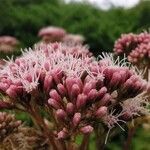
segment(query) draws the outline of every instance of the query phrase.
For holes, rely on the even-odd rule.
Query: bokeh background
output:
[[[150,24],[150,0],[92,0],[77,0],[75,1],[67,0],[6,0],[0,0],[0,36],[4,35],[8,35],[16,37],[20,41],[20,45],[14,52],[9,54],[9,56],[13,54],[16,56],[21,54],[20,48],[31,47],[41,39],[37,35],[39,30],[43,27],[48,26],[58,26],[64,28],[67,32],[76,34],[80,34],[84,36],[86,40],[85,42],[89,45],[91,50],[94,54],[96,56],[103,51],[112,52],[114,43],[115,40],[119,38],[122,33],[130,33],[128,32],[139,33],[145,30],[149,30]],[[150,131],[144,130],[144,131],[139,128],[136,133],[132,145],[132,150],[150,150]],[[120,150],[124,140],[126,138],[126,134],[122,131],[122,136],[114,138],[112,142],[109,144],[107,149],[114,150]],[[7,56],[0,51],[0,58],[4,58]],[[20,117],[27,122],[29,122],[28,118],[20,115]],[[91,150],[94,150],[94,147],[91,138]]]

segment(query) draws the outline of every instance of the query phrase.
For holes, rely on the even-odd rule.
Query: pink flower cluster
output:
[[[127,34],[123,34],[122,33],[121,38],[119,38],[115,43],[114,48],[114,52],[118,55],[122,54],[123,53],[127,54],[128,58],[129,61],[133,63],[137,63],[143,60],[145,60],[149,61],[150,57],[150,33],[146,32],[142,32],[144,33],[136,34],[131,33]]]
[[[147,88],[147,84],[136,72],[124,65],[120,66],[116,64],[109,58],[97,61],[93,58],[88,56],[82,55],[77,53],[73,55],[66,52],[70,51],[70,47],[65,47],[66,53],[62,53],[62,45],[57,43],[49,45],[51,52],[41,48],[33,51],[31,50],[23,52],[22,57],[8,61],[6,65],[0,70],[0,91],[9,97],[7,104],[15,105],[15,107],[22,105],[21,109],[26,109],[27,106],[34,102],[38,106],[49,108],[51,112],[51,116],[54,120],[53,136],[57,139],[67,139],[77,135],[80,133],[88,134],[95,130],[95,125],[100,124],[106,126],[110,129],[126,119],[122,114],[123,107],[122,102],[130,98],[133,98],[142,92]],[[130,120],[135,114],[135,112],[130,114]]]
[[[68,45],[68,44],[77,45],[82,45],[85,40],[85,39],[82,35],[72,34],[66,34],[68,35],[64,36],[63,41],[62,39],[63,43],[64,43]]]
[[[57,42],[61,41],[64,36],[66,35],[66,31],[62,28],[58,27],[51,26],[43,28],[39,31],[39,34],[38,32],[39,37],[42,37],[43,41],[45,41],[47,43],[52,42],[56,42],[57,40]]]
[[[18,44],[19,43],[17,39],[13,37],[9,36],[0,36],[0,51],[2,51],[6,53],[11,52],[14,50],[14,47],[15,49]]]
[[[38,34],[38,36],[42,38],[42,41],[36,44],[39,45],[42,43],[42,44],[46,44],[58,42],[62,42],[65,45],[69,46],[73,46],[82,45],[85,40],[85,39],[82,35],[76,34],[71,34],[66,32],[65,29],[59,27],[50,26],[46,27],[45,27],[41,29],[40,30]]]
[[[56,43],[47,44],[41,43],[37,45],[35,45],[35,49],[42,49],[48,56],[50,52],[51,53],[55,51],[58,51],[63,53],[66,54],[78,55],[78,57],[81,56],[93,56],[93,54],[91,53],[86,45],[85,46],[77,44],[77,45],[72,44],[74,45],[70,44],[72,43],[68,44],[67,44],[55,42]]]

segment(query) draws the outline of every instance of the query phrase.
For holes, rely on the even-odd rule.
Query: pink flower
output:
[[[65,35],[62,41],[64,41],[62,42],[68,45],[69,44],[70,46],[70,44],[75,46],[76,45],[82,45],[85,40],[85,38],[81,35],[72,34],[69,34]]]
[[[14,51],[16,47],[19,43],[19,42],[15,37],[7,36],[0,36],[0,51],[4,51],[2,52],[7,53]]]
[[[47,42],[45,43],[50,42],[57,42],[61,41],[64,36],[65,36],[66,32],[63,28],[51,26],[47,27],[45,27],[40,30],[38,34],[39,37],[42,37],[43,41]]]
[[[128,60],[133,63],[135,63],[133,64],[139,63],[144,60],[148,60],[150,57],[150,34],[147,32],[142,32],[144,33],[137,34],[133,34],[131,33],[127,34],[123,34],[122,33],[121,38],[119,38],[115,43],[114,48],[114,52],[118,55],[123,54],[121,53],[125,53],[128,57]]]

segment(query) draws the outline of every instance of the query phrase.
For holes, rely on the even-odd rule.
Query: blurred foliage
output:
[[[32,45],[39,40],[37,36],[38,30],[44,26],[53,25],[64,27],[68,32],[82,34],[86,37],[87,41],[86,41],[90,46],[94,53],[94,54],[98,54],[102,51],[111,51],[113,46],[114,41],[119,37],[121,33],[135,32],[139,32],[150,27],[150,1],[143,1],[135,7],[131,9],[113,8],[108,11],[104,11],[97,8],[88,4],[80,3],[74,3],[66,4],[61,0],[0,0],[0,18],[1,22],[0,27],[0,35],[12,35],[17,37],[22,43],[22,47],[28,47]]]

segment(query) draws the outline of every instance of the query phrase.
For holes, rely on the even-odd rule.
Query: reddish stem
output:
[[[53,133],[49,131],[49,130],[45,124],[43,120],[39,114],[38,111],[37,111],[31,107],[30,108],[28,111],[29,112],[32,117],[33,115],[33,117],[38,125],[39,125],[41,129],[44,133],[45,137],[48,139],[49,145],[53,147],[53,150],[58,150],[55,142],[53,137]]]
[[[134,134],[136,130],[136,128],[134,127],[130,127],[132,128],[129,128],[128,132],[128,136],[126,142],[125,142],[123,150],[130,150],[131,149],[131,145]]]
[[[88,146],[89,142],[90,134],[86,135],[84,135],[82,142],[80,146],[79,150],[88,150]]]

